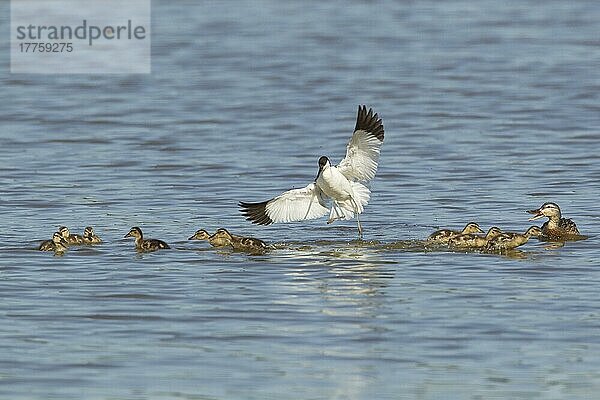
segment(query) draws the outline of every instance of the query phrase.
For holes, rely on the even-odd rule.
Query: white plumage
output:
[[[363,211],[370,198],[370,191],[364,184],[373,179],[377,170],[380,152],[384,137],[384,129],[380,118],[364,105],[358,108],[357,120],[354,132],[347,146],[345,158],[336,166],[332,166],[328,158],[323,155],[319,160],[319,172],[314,182],[303,188],[289,190],[274,198],[260,203],[252,203],[240,202],[241,211],[251,222],[262,225],[267,225],[280,222],[288,222],[320,218],[329,212],[328,224],[339,219],[343,220],[357,218]],[[358,219],[359,236],[362,235],[362,227]]]

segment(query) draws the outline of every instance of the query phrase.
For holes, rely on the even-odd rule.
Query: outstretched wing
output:
[[[380,151],[384,138],[384,128],[382,122],[377,113],[373,114],[371,107],[367,112],[366,106],[359,106],[356,125],[353,135],[347,146],[347,150],[345,158],[341,161],[337,167],[340,172],[349,180],[365,182],[373,179],[376,173],[378,164]]]
[[[269,225],[273,223],[298,221],[303,220],[315,219],[323,216],[329,212],[327,205],[327,198],[314,182],[303,188],[290,190],[274,198],[265,202],[255,203],[239,202],[242,214],[253,223],[261,225]]]

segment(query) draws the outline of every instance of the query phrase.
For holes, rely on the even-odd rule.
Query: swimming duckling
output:
[[[61,234],[60,232],[55,232],[51,240],[46,240],[41,243],[38,250],[43,251],[53,251],[58,253],[66,251],[68,247],[68,244]]]
[[[225,247],[231,245],[229,240],[219,235],[215,236],[216,235],[210,235],[205,229],[201,229],[196,231],[194,235],[187,239],[190,240],[206,240],[214,247]]]
[[[490,251],[494,251],[505,250],[513,249],[527,243],[530,237],[534,236],[538,237],[543,234],[541,229],[536,226],[530,226],[524,234],[509,232],[505,232],[498,235],[490,240],[486,246],[486,250]]]
[[[156,239],[144,239],[142,231],[139,227],[132,227],[130,231],[123,238],[131,237],[135,237],[135,243],[137,251],[155,251],[161,249],[170,249],[169,245],[163,241]]]
[[[71,234],[69,230],[66,226],[61,226],[58,231],[69,245],[78,245],[83,244],[83,237],[77,234]]]
[[[220,228],[209,238],[209,242],[215,246],[230,246],[236,250],[251,252],[265,252],[268,248],[267,244],[261,240],[255,238],[238,236],[239,235],[234,235],[224,228]]]
[[[192,236],[187,239],[190,240],[207,240],[209,239],[211,235],[204,229],[198,229]]]
[[[89,245],[99,244],[103,242],[102,241],[94,232],[93,227],[89,226],[84,229],[83,239],[83,243]]]
[[[434,232],[427,238],[427,242],[438,244],[448,244],[449,240],[453,237],[462,234],[466,234],[483,233],[478,224],[474,222],[469,222],[463,229],[462,231],[455,231],[448,229],[442,229]]]
[[[561,216],[561,211],[559,207],[556,203],[546,202],[540,208],[533,210],[528,210],[527,212],[535,215],[528,220],[531,221],[545,217],[549,218],[549,220],[543,224],[541,229],[543,233],[543,235],[552,238],[557,238],[568,236],[581,236],[576,225],[571,219],[563,218]]]
[[[449,243],[450,246],[462,248],[481,248],[486,246],[491,239],[497,236],[503,232],[497,227],[491,227],[488,231],[485,236],[478,235],[473,233],[471,234],[460,234],[450,238]]]

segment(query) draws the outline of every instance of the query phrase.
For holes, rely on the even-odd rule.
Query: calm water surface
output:
[[[8,44],[2,40],[0,124],[0,398],[10,399],[242,399],[590,399],[600,391],[600,271],[599,267],[600,87],[600,4],[596,1],[423,2],[304,2],[250,1],[237,3],[157,1],[154,5],[153,70],[152,75],[8,75]],[[237,200],[258,201],[313,180],[320,154],[339,161],[351,132],[358,103],[373,106],[383,119],[387,135],[371,201],[362,217],[367,243],[357,242],[355,221],[326,225],[324,220],[263,228],[246,223],[236,208]],[[413,244],[440,226],[461,227],[469,220],[522,232],[530,225],[524,212],[547,201],[556,201],[590,239],[551,249],[534,239],[512,257],[425,250]],[[288,247],[260,256],[209,249],[205,243],[185,240],[197,229],[223,227]],[[78,231],[91,224],[107,242],[100,247],[71,249],[62,258],[32,250],[61,224]],[[134,225],[172,245],[172,251],[138,255],[124,235]],[[8,35],[8,4],[2,4],[1,28]]]

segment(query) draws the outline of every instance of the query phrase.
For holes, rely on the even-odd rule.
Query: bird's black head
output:
[[[325,166],[329,161],[329,159],[325,156],[321,156],[319,159],[318,163],[319,167],[317,175],[315,179],[316,182]]]
[[[324,156],[321,156],[318,162],[320,170],[321,169],[325,166],[328,161],[329,163],[329,161],[328,157]]]

